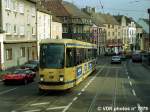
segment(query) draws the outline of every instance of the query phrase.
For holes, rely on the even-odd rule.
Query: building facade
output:
[[[33,0],[22,0],[24,1],[16,0],[1,0],[1,27],[4,32],[0,34],[3,41],[2,43],[4,47],[3,52],[1,47],[1,51],[2,61],[1,63],[2,69],[10,68],[11,67],[20,65],[24,63],[29,60],[36,59],[37,59],[36,39],[36,2]]]
[[[93,8],[86,6],[86,8],[83,8],[82,11],[90,16],[92,21],[93,26],[91,27],[92,37],[91,39],[90,37],[90,42],[91,42],[97,45],[97,55],[104,55],[106,46],[106,32],[105,27],[102,22],[101,19],[100,15],[97,13],[96,14],[95,8]]]
[[[150,34],[149,29],[149,20],[147,19],[141,18],[138,20],[138,24],[143,28],[143,32],[141,42],[142,49],[146,51],[150,51],[150,47],[149,44],[150,46],[149,41],[149,32]]]
[[[62,21],[62,38],[77,39],[75,40],[87,41],[89,42],[91,35],[91,29],[90,29],[92,25],[91,19],[84,13],[74,5],[68,2],[66,2],[62,0],[51,0],[49,1],[43,1],[44,6],[48,8],[47,9],[51,11],[54,15]]]

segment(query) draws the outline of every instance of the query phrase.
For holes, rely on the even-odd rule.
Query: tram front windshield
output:
[[[43,68],[63,68],[64,66],[64,45],[62,44],[42,44],[40,47],[40,67]]]

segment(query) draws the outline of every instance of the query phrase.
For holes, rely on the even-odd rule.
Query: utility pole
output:
[[[149,49],[149,53],[150,51],[150,8],[148,9],[149,17],[149,45],[148,43]]]

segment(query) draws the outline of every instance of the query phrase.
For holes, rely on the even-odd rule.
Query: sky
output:
[[[148,18],[149,16],[147,10],[149,7],[150,9],[150,0],[63,0],[66,1],[73,3],[80,8],[88,6],[95,7],[96,7],[96,11],[99,12],[109,13],[113,15],[118,15],[118,14],[122,15],[126,15],[126,16],[134,18],[136,20],[138,20],[140,18]]]

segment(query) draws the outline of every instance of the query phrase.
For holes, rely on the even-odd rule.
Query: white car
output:
[[[120,63],[121,65],[121,57],[119,56],[112,56],[111,63],[111,64],[114,63]]]

